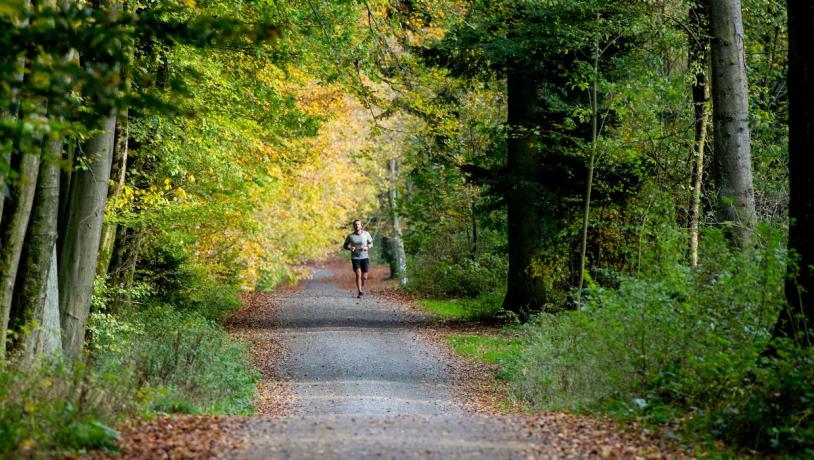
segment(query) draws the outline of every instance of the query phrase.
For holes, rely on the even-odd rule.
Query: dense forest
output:
[[[423,299],[457,299],[469,319],[511,326],[515,351],[500,367],[515,402],[532,411],[592,412],[670,429],[678,443],[738,454],[814,455],[814,183],[809,170],[814,146],[814,4],[804,0],[516,0],[208,1],[106,0],[0,0],[0,456],[115,447],[116,425],[127,418],[169,413],[251,414],[259,377],[246,356],[246,344],[230,339],[221,322],[239,305],[241,292],[270,290],[308,275],[305,263],[336,253],[354,217],[365,221],[401,289]]]

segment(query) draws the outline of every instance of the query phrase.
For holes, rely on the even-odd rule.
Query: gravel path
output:
[[[313,279],[300,290],[280,298],[272,324],[275,337],[286,351],[286,359],[278,365],[278,373],[292,379],[293,414],[286,417],[256,417],[244,424],[238,435],[245,440],[243,447],[229,456],[251,459],[272,458],[537,458],[546,457],[544,449],[546,439],[535,429],[526,428],[527,420],[519,417],[487,417],[467,415],[453,400],[443,352],[416,336],[416,328],[426,320],[398,304],[370,295],[358,300],[352,293],[332,285],[329,271],[318,270]]]

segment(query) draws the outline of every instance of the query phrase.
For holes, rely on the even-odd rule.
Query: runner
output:
[[[363,288],[368,277],[369,261],[368,251],[373,245],[373,241],[369,233],[363,230],[361,221],[357,219],[353,221],[353,227],[354,231],[347,236],[343,245],[343,248],[351,251],[351,256],[352,266],[356,276],[357,298],[361,298],[364,295]]]

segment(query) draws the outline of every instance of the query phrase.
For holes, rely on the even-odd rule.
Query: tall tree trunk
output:
[[[524,185],[538,180],[541,160],[535,144],[539,137],[535,134],[535,122],[537,105],[536,88],[533,76],[522,71],[512,70],[507,77],[508,101],[508,121],[510,132],[507,140],[508,166],[509,174],[513,177],[514,187],[507,193],[508,255],[508,271],[507,290],[503,305],[506,310],[516,313],[523,319],[527,319],[531,311],[542,308],[546,300],[544,278],[534,271],[532,266],[543,250],[543,221],[545,217],[537,203],[535,193]]]
[[[691,188],[692,192],[688,215],[688,224],[690,232],[690,265],[696,268],[698,264],[698,249],[702,191],[705,155],[705,148],[709,115],[709,86],[707,82],[707,71],[709,56],[708,24],[706,6],[707,0],[694,0],[689,11],[689,20],[691,33],[688,37],[689,47],[688,63],[690,71],[694,76],[692,88],[692,93],[694,114],[695,136],[693,148],[693,167]]]
[[[63,329],[63,344],[66,355],[70,358],[76,358],[82,351],[87,320],[89,314],[101,232],[101,226],[106,203],[112,158],[116,114],[113,110],[110,115],[103,120],[102,131],[89,139],[85,148],[90,164],[87,169],[74,172],[67,207],[66,226],[62,251],[59,261],[59,289],[61,322]]]
[[[126,168],[128,153],[128,128],[129,124],[128,115],[128,111],[125,107],[117,116],[115,139],[111,172],[111,180],[115,183],[108,191],[108,201],[117,196],[124,184],[126,172]],[[100,243],[99,258],[97,266],[97,275],[104,276],[107,274],[112,254],[116,233],[117,224],[104,221],[103,223]]]
[[[720,221],[729,225],[731,239],[742,248],[748,246],[755,221],[755,204],[752,180],[750,145],[749,108],[740,0],[716,0],[709,3],[714,134],[714,152],[719,169],[718,211]]]
[[[49,157],[41,161],[35,196],[19,270],[14,296],[14,317],[10,323],[16,330],[23,327],[34,330],[42,326],[49,276],[52,266],[52,257],[55,252],[57,233],[57,218],[60,170],[57,163],[62,149],[62,142],[58,139],[47,139],[46,146]]]
[[[593,64],[594,72],[590,95],[592,129],[591,134],[591,148],[587,179],[581,240],[580,263],[579,275],[577,287],[577,302],[581,302],[581,292],[583,288],[586,262],[588,227],[589,223],[593,180],[597,154],[598,128],[598,86],[599,70],[598,66],[599,58],[599,47],[596,43]]]
[[[19,169],[20,176],[16,184],[12,186],[11,202],[6,204],[4,211],[5,215],[0,226],[0,246],[2,250],[0,254],[0,359],[5,355],[14,286],[35,192],[39,170],[40,157],[38,153],[22,153]]]
[[[814,344],[814,173],[814,75],[814,14],[814,3],[807,0],[788,0],[788,24],[789,46],[788,50],[789,126],[789,180],[790,190],[789,213],[789,250],[797,256],[796,265],[790,266],[785,288],[788,303],[781,314],[774,335],[794,338],[801,344],[807,346]]]
[[[401,286],[405,286],[408,283],[406,269],[406,258],[403,241],[399,215],[397,205],[397,164],[395,159],[388,159],[388,168],[390,179],[388,194],[388,198],[390,210],[391,223],[393,231],[392,240],[392,247],[393,251],[392,255],[394,259],[396,270],[395,274],[398,278]]]

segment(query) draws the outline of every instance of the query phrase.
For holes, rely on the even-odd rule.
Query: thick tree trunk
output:
[[[789,276],[786,282],[787,305],[782,312],[774,335],[794,338],[801,344],[807,346],[814,344],[814,173],[814,75],[814,14],[814,4],[808,0],[788,0],[789,68],[788,72],[789,104],[789,179],[790,191],[789,214],[789,250],[797,256],[796,264],[789,267]]]
[[[106,204],[112,157],[116,116],[114,111],[102,122],[102,132],[93,137],[87,142],[85,150],[90,162],[89,169],[74,172],[67,209],[66,226],[61,256],[59,260],[59,289],[61,322],[63,329],[63,344],[66,355],[71,358],[76,358],[82,350],[87,320],[89,314],[98,253],[102,221]]]
[[[695,35],[688,36],[689,48],[688,62],[690,71],[694,76],[692,91],[694,114],[695,136],[693,148],[693,167],[691,188],[692,192],[688,215],[688,224],[690,232],[690,265],[696,268],[698,264],[698,253],[699,231],[706,142],[709,117],[709,86],[707,82],[707,71],[709,56],[708,24],[706,6],[707,0],[697,0],[692,2],[689,14],[689,22]]]
[[[749,107],[740,0],[716,0],[709,3],[714,133],[714,152],[719,171],[718,212],[720,221],[730,226],[732,240],[741,247],[748,246],[755,221],[755,204],[752,180],[750,145]]]
[[[395,159],[388,159],[388,169],[390,177],[390,183],[388,193],[388,198],[390,210],[391,223],[393,231],[392,240],[392,255],[396,272],[394,275],[398,277],[400,285],[404,286],[408,283],[406,269],[406,258],[403,241],[399,215],[397,205],[397,193],[396,189],[397,183],[397,164]]]
[[[546,300],[546,293],[543,277],[532,268],[542,249],[544,215],[536,202],[537,197],[522,184],[539,181],[540,159],[535,145],[538,138],[534,131],[537,102],[535,81],[531,75],[513,70],[507,77],[508,95],[508,121],[510,132],[507,142],[509,174],[514,178],[514,187],[507,193],[508,215],[508,258],[509,262],[507,288],[503,304],[504,308],[517,314],[524,319],[528,318],[530,312],[542,308]]]
[[[59,195],[59,167],[56,162],[60,155],[62,147],[62,140],[50,139],[45,144],[50,157],[41,161],[38,180],[21,262],[14,295],[14,316],[10,323],[13,328],[18,329],[24,327],[35,330],[43,324],[44,305],[46,297],[48,280],[57,238],[57,212]]]
[[[34,312],[34,317],[37,322],[37,327],[27,336],[24,351],[24,362],[29,365],[35,362],[37,357],[44,355],[48,357],[60,357],[62,353],[61,331],[59,307],[58,276],[56,246],[54,245],[52,251],[50,267],[47,278],[45,300],[38,305],[39,309]]]
[[[29,220],[36,187],[39,170],[40,157],[38,153],[23,153],[19,167],[20,177],[17,183],[12,186],[12,201],[6,204],[4,211],[6,215],[0,225],[0,246],[2,250],[0,254],[0,359],[5,355],[7,337],[14,287],[26,231]]]
[[[111,172],[111,180],[115,183],[108,191],[108,202],[118,195],[124,183],[125,178],[128,153],[128,128],[129,122],[127,109],[123,109],[117,117],[115,139]],[[97,275],[104,276],[107,274],[112,254],[113,247],[115,239],[117,226],[115,223],[103,222],[100,244],[99,257],[97,268]]]

